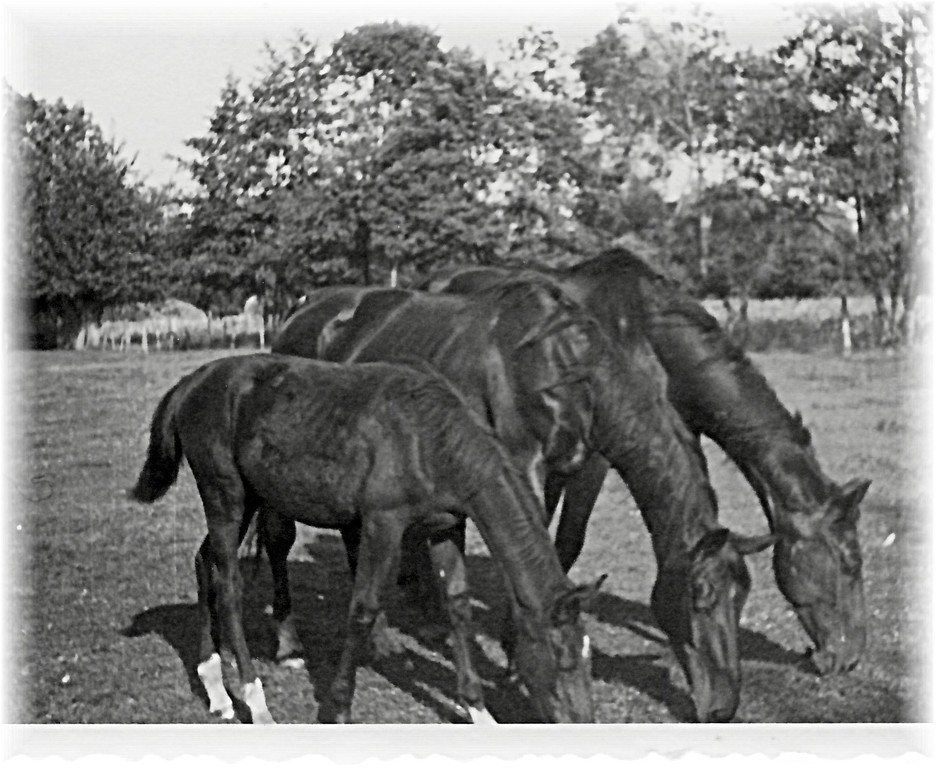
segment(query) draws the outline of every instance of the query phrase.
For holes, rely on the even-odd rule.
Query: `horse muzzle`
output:
[[[728,670],[713,668],[709,665],[705,665],[697,651],[687,649],[686,660],[692,701],[695,709],[695,717],[699,723],[722,723],[730,721],[734,717],[740,702],[740,676],[731,674]]]
[[[692,696],[695,707],[698,723],[727,723],[734,717],[739,705],[739,696],[738,687],[734,685],[727,675],[717,674],[709,682],[708,691],[694,691]]]
[[[847,648],[838,650],[810,648],[805,654],[821,676],[831,676],[848,673],[856,667],[862,654],[863,644],[854,650]]]

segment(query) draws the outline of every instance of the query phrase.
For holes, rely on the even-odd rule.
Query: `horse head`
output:
[[[860,504],[870,485],[870,480],[854,479],[840,487],[834,484],[828,498],[819,510],[777,510],[776,529],[779,537],[774,552],[774,570],[779,588],[793,606],[804,628],[815,645],[811,653],[816,668],[822,675],[846,672],[855,667],[864,649],[866,637],[861,555],[857,531]]]
[[[651,606],[656,620],[669,637],[677,658],[686,675],[699,722],[727,722],[733,717],[739,704],[740,684],[740,655],[737,637],[741,612],[750,589],[751,579],[743,556],[765,549],[775,542],[774,534],[746,538],[721,528],[707,532],[681,561],[661,569],[652,593]]]
[[[590,641],[582,623],[581,614],[592,600],[606,577],[602,576],[593,584],[571,586],[557,597],[547,618],[546,633],[538,632],[520,625],[514,652],[517,672],[526,686],[538,715],[544,722],[563,723],[594,722],[594,711],[591,693],[591,658]]]

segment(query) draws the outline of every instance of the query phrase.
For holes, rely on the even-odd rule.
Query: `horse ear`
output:
[[[554,623],[558,625],[572,623],[576,621],[581,612],[588,609],[608,575],[604,574],[593,584],[576,585],[558,598],[553,610]]]
[[[702,556],[707,557],[711,557],[717,554],[728,542],[731,535],[730,531],[726,528],[719,528],[707,532],[696,544],[691,550],[690,557],[694,558]]]
[[[859,505],[864,498],[871,484],[871,480],[856,478],[844,484],[837,492],[836,505],[839,511],[839,519],[845,522],[856,523],[860,512]]]
[[[731,532],[730,537],[730,541],[740,555],[745,556],[759,552],[773,545],[778,539],[778,535],[774,533],[770,533],[754,536],[747,536]]]
[[[800,411],[796,410],[792,417],[794,425],[799,435],[799,440],[803,446],[809,446],[811,443],[811,434],[808,428],[804,424],[803,418]]]

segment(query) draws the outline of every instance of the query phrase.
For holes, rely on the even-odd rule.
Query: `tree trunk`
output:
[[[737,314],[728,297],[722,299],[722,304],[726,312],[725,329],[730,338],[734,339],[734,333],[737,320]]]
[[[875,347],[880,347],[884,345],[886,340],[887,316],[887,310],[886,305],[882,291],[878,285],[875,285],[873,296],[875,305],[874,332],[873,334]]]
[[[704,286],[708,276],[710,259],[709,238],[712,221],[712,216],[705,212],[700,212],[697,223],[698,245],[698,270],[700,282],[700,288]]]
[[[357,225],[353,236],[353,240],[351,250],[351,258],[353,265],[361,270],[364,285],[371,285],[370,247],[371,235],[368,223],[362,219],[358,219]]]
[[[739,307],[737,327],[738,331],[737,336],[737,342],[742,349],[747,347],[749,336],[749,321],[748,317],[749,301],[748,291],[745,289],[742,294]]]

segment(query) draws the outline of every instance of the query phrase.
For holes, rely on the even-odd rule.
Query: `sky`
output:
[[[363,23],[395,20],[426,25],[441,36],[443,46],[467,47],[491,60],[497,58],[503,44],[516,39],[530,25],[553,30],[564,49],[572,54],[617,18],[620,3],[613,0],[499,0],[451,0],[431,3],[412,0],[352,0],[221,2],[217,0],[110,2],[82,0],[0,0],[3,77],[16,91],[50,101],[61,98],[68,104],[81,103],[108,137],[123,145],[126,158],[136,156],[136,168],[149,183],[187,182],[172,157],[185,154],[184,140],[203,134],[229,74],[250,83],[265,60],[264,43],[282,51],[299,29],[324,46]],[[706,3],[734,45],[765,50],[797,29],[789,11],[773,2],[734,2]]]

